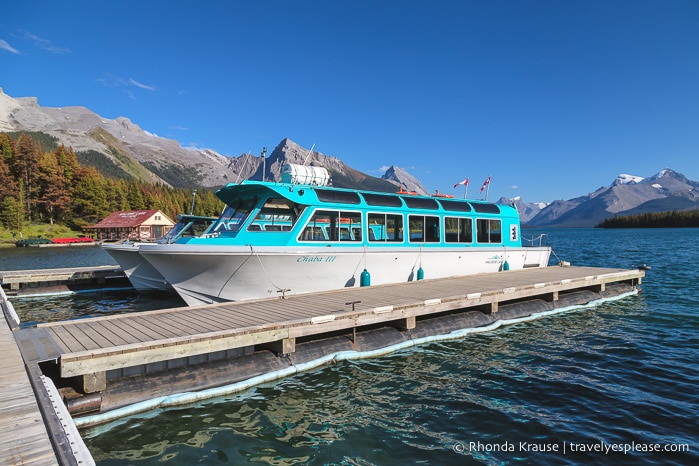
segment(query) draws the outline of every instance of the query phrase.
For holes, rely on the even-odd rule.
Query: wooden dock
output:
[[[607,283],[618,282],[640,283],[644,271],[579,267],[548,267],[361,288],[350,288],[328,292],[289,296],[285,299],[273,298],[153,311],[141,313],[41,324],[34,330],[37,341],[44,341],[39,350],[45,360],[56,360],[61,378],[82,377],[82,391],[90,393],[106,389],[106,372],[140,365],[263,344],[272,345],[279,354],[294,353],[296,338],[391,322],[405,329],[415,328],[417,317],[473,307],[485,308],[487,313],[496,313],[500,303],[539,296],[555,302],[561,292],[587,288],[602,291]]]
[[[582,291],[591,295],[603,294],[608,285],[629,290],[640,284],[645,272],[641,270],[612,269],[585,267],[548,267],[340,290],[310,294],[153,311],[42,324],[36,327],[11,331],[3,327],[0,331],[0,347],[11,370],[0,377],[0,449],[0,464],[76,464],[61,446],[65,438],[55,417],[36,407],[46,406],[46,394],[31,381],[41,373],[51,377],[57,387],[69,388],[82,399],[78,404],[96,403],[83,412],[102,410],[103,394],[109,394],[109,384],[119,384],[119,375],[131,381],[128,390],[137,390],[142,400],[152,398],[162,385],[139,375],[138,367],[167,367],[162,364],[192,358],[194,364],[187,376],[179,379],[190,390],[198,389],[191,375],[201,373],[196,361],[203,355],[242,350],[252,357],[264,353],[282,366],[293,359],[298,344],[302,350],[312,340],[321,353],[333,351],[328,336],[348,332],[355,339],[367,329],[394,327],[409,335],[429,326],[433,318],[455,319],[456,313],[465,312],[480,316],[467,325],[478,326],[509,318],[510,308],[531,301],[546,302],[551,307]],[[259,358],[247,365],[260,372]],[[227,379],[208,383],[231,383],[230,374],[223,374]],[[226,363],[237,372],[237,363]],[[180,390],[182,385],[165,389]]]
[[[56,456],[33,389],[21,355],[13,333],[3,320],[0,324],[0,352],[3,356],[3,367],[0,379],[0,464],[7,465],[53,465],[57,464]]]
[[[129,287],[130,285],[122,269],[118,266],[96,266],[92,267],[81,267],[49,269],[0,271],[0,283],[8,296],[55,292],[70,291],[88,288],[115,286],[120,287]]]

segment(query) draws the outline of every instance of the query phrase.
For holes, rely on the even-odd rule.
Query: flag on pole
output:
[[[488,177],[488,178],[483,184],[480,190],[481,194],[483,192],[485,188],[489,185],[491,180],[491,176]]]
[[[455,184],[454,187],[455,188],[461,185],[467,186],[469,182],[469,178],[466,178],[466,179],[460,182]]]

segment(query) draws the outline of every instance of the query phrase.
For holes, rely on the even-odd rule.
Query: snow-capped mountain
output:
[[[497,202],[497,204],[508,205],[513,205],[518,211],[520,215],[521,224],[526,224],[533,218],[543,209],[548,205],[542,202],[538,203],[525,203],[519,195],[511,199],[502,196]]]
[[[397,166],[391,166],[381,178],[372,177],[348,166],[338,157],[310,151],[287,138],[283,139],[264,161],[259,155],[228,157],[210,149],[183,148],[177,141],[160,137],[142,129],[125,116],[108,120],[82,106],[57,108],[41,107],[36,97],[13,98],[0,91],[0,132],[38,132],[52,135],[59,143],[73,148],[81,162],[99,167],[109,165],[123,176],[151,182],[162,182],[178,187],[213,187],[248,178],[261,179],[264,165],[266,180],[278,180],[283,163],[304,163],[325,167],[330,171],[334,186],[392,192],[398,187],[423,194],[429,194],[419,180]],[[548,204],[526,203],[520,198],[500,199],[500,204],[514,204],[519,211],[523,222],[532,226],[551,227],[592,227],[610,216],[648,212],[699,208],[698,182],[689,180],[683,175],[667,168],[652,176],[644,177],[624,173],[617,176],[611,184],[586,195],[567,200],[558,200]]]
[[[527,223],[532,226],[547,227],[593,227],[603,220],[618,215],[627,215],[639,213],[699,208],[699,182],[689,180],[683,175],[668,168],[666,168],[656,174],[646,178],[624,174],[620,175],[608,187],[602,187],[587,195],[568,200],[561,200],[552,202]]]
[[[626,174],[619,174],[612,184],[612,185],[625,184],[636,184],[641,182],[645,179],[642,177]]]

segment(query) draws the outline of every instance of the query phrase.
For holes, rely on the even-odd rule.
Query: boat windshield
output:
[[[182,216],[172,229],[157,242],[162,243],[171,243],[182,237],[193,237],[200,236],[206,232],[217,219],[213,217]]]
[[[256,204],[256,199],[244,199],[238,201],[235,203],[227,206],[222,213],[215,225],[211,228],[210,233],[214,233],[235,232],[239,231],[248,216]]]

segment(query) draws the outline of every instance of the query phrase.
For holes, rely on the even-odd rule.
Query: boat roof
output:
[[[447,211],[471,212],[495,214],[506,213],[516,214],[516,210],[511,206],[496,204],[481,200],[461,199],[439,195],[435,196],[406,193],[393,193],[322,186],[295,184],[276,182],[246,180],[240,183],[230,183],[216,191],[217,197],[230,206],[239,200],[254,197],[270,196],[276,194],[298,204],[311,205],[336,204],[348,206],[386,207],[433,210],[439,210],[440,206]]]

